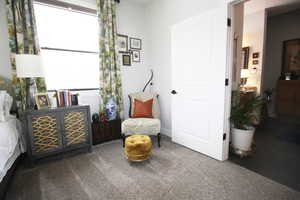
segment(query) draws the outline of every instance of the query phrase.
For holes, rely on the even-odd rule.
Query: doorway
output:
[[[251,152],[249,156],[242,158],[234,153],[230,153],[229,158],[230,161],[294,189],[300,191],[300,156],[300,118],[298,113],[298,105],[300,109],[300,95],[300,85],[296,85],[300,80],[300,70],[291,72],[286,70],[284,63],[286,50],[288,43],[296,45],[298,37],[300,39],[300,4],[296,2],[284,1],[273,3],[253,0],[234,5],[237,11],[233,17],[238,19],[233,20],[233,28],[238,27],[235,31],[233,40],[235,45],[236,56],[234,58],[232,74],[232,89],[237,90],[244,95],[249,96],[253,95],[262,97],[264,102],[254,136]],[[241,35],[239,31],[241,26],[243,34]],[[300,50],[293,50],[298,51],[300,56]],[[292,66],[297,68],[296,64]]]

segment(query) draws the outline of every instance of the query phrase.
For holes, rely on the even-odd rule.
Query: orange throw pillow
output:
[[[134,107],[133,118],[153,118],[152,112],[153,100],[154,99],[151,99],[147,101],[143,102],[136,99],[134,99]]]

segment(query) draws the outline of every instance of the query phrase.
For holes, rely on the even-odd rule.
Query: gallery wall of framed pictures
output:
[[[122,65],[125,66],[131,66],[132,64],[132,62],[139,63],[141,62],[141,56],[142,44],[142,40],[138,38],[130,37],[129,37],[126,35],[121,34],[117,34],[117,43],[118,51],[122,58]]]

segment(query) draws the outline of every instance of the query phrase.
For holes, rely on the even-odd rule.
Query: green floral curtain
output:
[[[9,38],[9,42],[11,53],[11,62],[13,75],[12,79],[15,90],[15,94],[19,109],[24,110],[26,109],[26,86],[30,83],[30,79],[21,78],[17,78],[16,74],[15,55],[18,54],[39,54],[39,50],[38,41],[36,30],[35,19],[33,7],[33,0],[6,0],[7,15],[8,27]],[[46,86],[45,82],[43,78],[36,78],[37,90],[39,92],[46,92]]]
[[[105,113],[105,106],[109,99],[113,98],[117,104],[118,108],[118,117],[123,119],[123,113],[124,107],[123,105],[122,92],[121,75],[120,64],[118,63],[116,41],[117,37],[116,24],[116,9],[115,0],[97,0],[98,14],[99,27],[100,29],[99,34],[100,34],[99,38],[100,54],[99,53],[100,61],[100,113]]]

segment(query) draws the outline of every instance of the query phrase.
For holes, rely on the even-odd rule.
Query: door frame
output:
[[[240,3],[244,3],[250,0],[227,0],[227,5],[228,13],[227,18],[231,20],[231,25],[227,27],[227,54],[226,73],[226,77],[228,80],[228,84],[225,89],[224,114],[224,134],[226,138],[225,140],[223,139],[223,151],[222,159],[223,161],[228,159],[229,155],[229,142],[231,133],[230,130],[230,117],[231,113],[232,83],[232,77],[233,67],[234,45],[234,30],[232,26],[232,25],[234,21],[234,16],[233,12],[234,10],[234,6]]]

